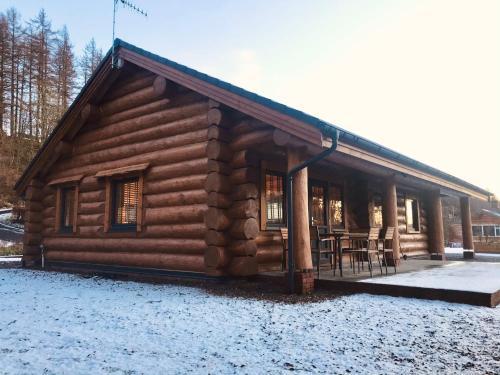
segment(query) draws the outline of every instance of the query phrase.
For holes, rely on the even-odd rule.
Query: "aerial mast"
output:
[[[147,12],[141,9],[129,1],[125,0],[113,0],[113,14],[112,37],[112,67],[115,68],[117,67],[117,62],[115,58],[115,31],[117,7],[118,1],[122,4],[124,8],[127,8],[147,18],[148,15]]]

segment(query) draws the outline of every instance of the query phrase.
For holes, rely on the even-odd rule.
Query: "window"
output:
[[[333,185],[329,187],[328,216],[329,216],[329,222],[331,226],[337,228],[344,227],[343,198],[342,189],[338,186]]]
[[[137,224],[139,197],[139,178],[130,178],[123,180],[117,180],[113,182],[113,212],[111,225],[113,229],[135,230]]]
[[[483,225],[483,235],[486,236],[495,236],[495,227],[492,225]]]
[[[266,218],[267,226],[280,226],[285,224],[284,213],[284,178],[282,174],[267,172],[265,175],[265,196]]]
[[[326,202],[325,195],[325,186],[314,184],[312,184],[310,189],[311,193],[311,200],[310,198],[311,206],[310,212],[311,220],[311,225],[326,225],[326,207],[325,200]]]
[[[418,200],[413,198],[407,198],[405,201],[406,216],[407,232],[420,232],[419,211],[419,207]]]
[[[144,174],[150,163],[142,163],[144,164],[131,165],[108,170],[100,171],[95,175],[98,179],[103,178],[105,181],[105,191],[104,232],[115,231],[142,231],[143,203],[143,196]]]
[[[75,187],[70,187],[66,188],[61,188],[60,197],[60,221],[59,230],[62,232],[71,232],[73,231],[75,215]]]
[[[473,236],[482,236],[482,226],[478,225],[473,225],[472,228]]]
[[[382,198],[379,194],[375,194],[373,197],[371,204],[371,211],[370,209],[371,217],[371,226],[373,227],[377,227],[382,228],[383,226],[383,215],[382,211],[383,209],[382,202]]]
[[[495,235],[496,237],[500,237],[500,226],[496,226],[495,229]]]

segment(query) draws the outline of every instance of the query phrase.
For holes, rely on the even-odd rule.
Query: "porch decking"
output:
[[[479,262],[475,261],[451,260],[445,261],[433,260],[424,257],[402,260],[396,275],[390,266],[386,277],[385,270],[381,276],[378,265],[374,266],[372,279],[365,263],[364,271],[353,273],[347,261],[344,266],[344,274],[341,278],[337,269],[335,276],[329,264],[322,264],[320,275],[315,272],[315,284],[316,288],[352,293],[366,293],[401,297],[437,300],[483,306],[494,307],[500,304],[500,262],[496,261]],[[280,278],[284,279],[284,274],[280,272],[268,272],[261,275],[275,279]]]

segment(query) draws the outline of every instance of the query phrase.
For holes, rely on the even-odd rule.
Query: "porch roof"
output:
[[[152,53],[119,39],[115,39],[113,46],[116,54],[121,50],[129,51],[150,60],[232,94],[245,99],[297,121],[314,127],[324,134],[330,136],[332,127],[339,131],[339,142],[353,146],[378,156],[442,179],[465,188],[486,197],[493,195],[484,189],[406,156],[377,143],[355,134],[338,126],[301,111],[213,77],[186,66]],[[58,132],[66,118],[87,90],[94,82],[99,74],[109,62],[113,49],[111,48],[99,66],[60,121],[16,183],[15,189],[20,192],[37,160],[51,141],[54,135]]]

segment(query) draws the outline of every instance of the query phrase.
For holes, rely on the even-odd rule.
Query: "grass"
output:
[[[18,255],[22,255],[22,244],[15,244],[13,245],[4,247],[0,247],[0,256]]]

